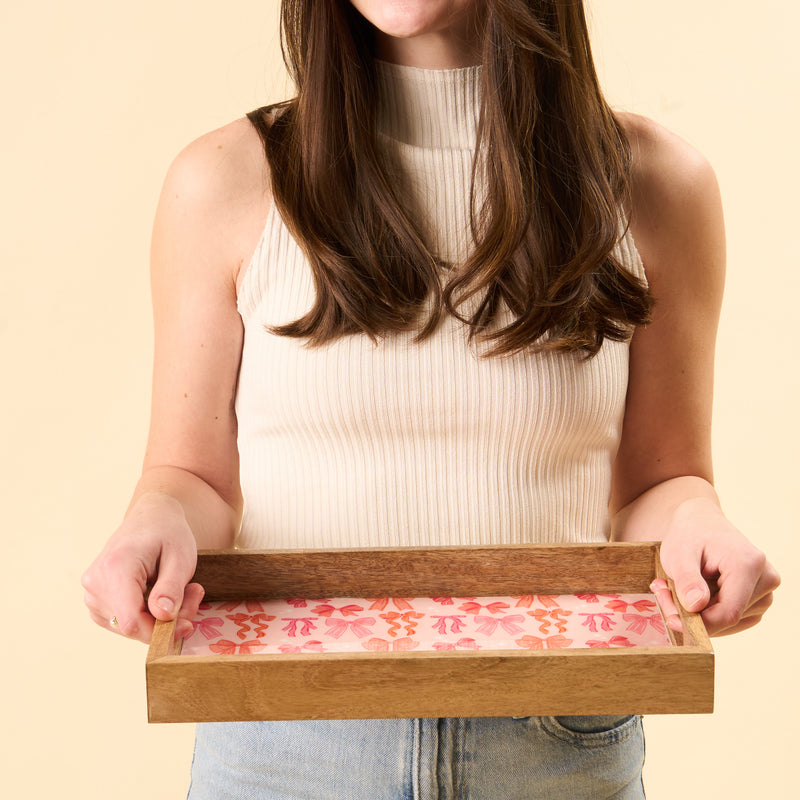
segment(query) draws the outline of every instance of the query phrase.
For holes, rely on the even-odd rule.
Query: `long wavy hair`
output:
[[[583,4],[580,0],[484,0],[479,136],[472,167],[471,213],[472,247],[463,264],[444,264],[428,248],[386,174],[376,135],[376,76],[373,29],[347,0],[282,0],[282,54],[298,91],[294,98],[247,114],[263,139],[277,209],[308,257],[316,289],[315,303],[302,318],[271,329],[278,335],[303,338],[317,346],[347,334],[362,333],[376,340],[394,331],[414,330],[418,341],[432,335],[444,314],[452,314],[469,327],[471,338],[489,342],[488,355],[550,349],[596,354],[605,339],[624,340],[649,319],[652,302],[645,284],[622,266],[612,252],[620,236],[621,211],[629,194],[630,149],[622,128],[602,96],[592,58]],[[462,314],[461,307],[472,298],[471,313]]]

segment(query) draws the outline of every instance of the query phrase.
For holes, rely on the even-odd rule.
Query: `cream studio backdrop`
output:
[[[79,575],[120,520],[138,473],[147,428],[151,341],[147,263],[150,227],[162,178],[171,159],[189,140],[289,91],[280,62],[276,0],[245,0],[227,5],[200,0],[146,0],[136,3],[4,3],[0,15],[2,110],[2,285],[2,489],[6,533],[3,583],[3,796],[26,798],[177,798],[185,795],[192,742],[191,726],[148,726],[145,720],[144,647],[93,628],[83,608]],[[649,717],[646,780],[650,800],[716,794],[730,798],[790,796],[790,723],[798,716],[797,695],[789,672],[797,647],[781,634],[792,625],[798,521],[794,472],[798,439],[795,413],[800,405],[794,315],[800,271],[794,242],[798,162],[796,154],[799,12],[795,4],[770,0],[754,5],[739,0],[590,0],[598,65],[612,104],[654,117],[689,140],[711,159],[722,186],[729,237],[729,278],[719,341],[715,434],[717,483],[730,517],[768,553],[785,578],[774,609],[758,629],[717,641],[717,713],[708,717]]]

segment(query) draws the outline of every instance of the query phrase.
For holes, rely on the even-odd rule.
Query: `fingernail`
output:
[[[163,610],[168,613],[172,613],[174,609],[174,603],[171,599],[166,597],[163,597],[156,601],[159,608]]]
[[[686,602],[687,606],[693,606],[702,600],[704,596],[702,591],[698,589],[692,589],[687,593],[686,598]]]

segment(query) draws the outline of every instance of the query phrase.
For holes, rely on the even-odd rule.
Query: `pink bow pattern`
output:
[[[518,624],[525,621],[522,614],[516,614],[514,615],[506,615],[502,617],[496,617],[476,616],[475,621],[478,625],[477,632],[489,636],[493,635],[498,625],[508,634],[512,635],[522,633],[524,629]]]
[[[297,654],[304,651],[320,653],[325,652],[325,648],[320,641],[312,640],[299,645],[285,644],[280,645],[278,649],[281,653],[288,654]]]
[[[447,634],[447,627],[448,619],[450,622],[450,633],[459,633],[464,629],[465,623],[465,615],[431,615],[432,619],[440,620],[432,625],[433,629],[437,631],[441,635]]]
[[[580,615],[586,618],[582,624],[588,627],[589,630],[593,632],[597,632],[598,620],[601,629],[605,631],[611,631],[615,624],[611,613],[589,613],[581,612]]]
[[[592,594],[581,595],[522,595],[511,597],[363,598],[332,598],[243,601],[202,601],[190,636],[185,637],[181,652],[185,655],[216,653],[230,655],[268,653],[373,652],[499,650],[515,646],[526,649],[601,648],[647,646],[672,646],[653,594]]]
[[[352,631],[359,639],[372,633],[371,626],[376,625],[376,620],[372,617],[366,617],[353,620],[349,620],[334,618],[325,618],[325,624],[327,628],[326,634],[338,639],[348,630]]]
[[[412,610],[412,606],[408,598],[379,598],[372,600],[368,610],[375,610],[384,611],[388,606],[391,601],[395,608],[402,611],[407,610]]]
[[[317,617],[301,617],[299,618],[282,618],[282,621],[288,623],[281,629],[290,637],[296,637],[298,634],[298,624],[300,627],[299,636],[307,636],[312,631],[316,629]]]
[[[389,641],[376,637],[368,640],[367,642],[363,643],[363,647],[368,650],[377,652],[402,651],[409,651],[419,647],[419,642],[409,637],[402,638]]]
[[[433,642],[432,648],[438,651],[453,651],[457,649],[469,649],[476,650],[481,649],[481,646],[477,643],[475,639],[467,637],[463,637],[456,642]]]
[[[522,648],[538,650],[545,649],[563,649],[567,648],[572,644],[572,640],[565,637],[561,634],[544,638],[528,635],[522,637],[515,642]]]

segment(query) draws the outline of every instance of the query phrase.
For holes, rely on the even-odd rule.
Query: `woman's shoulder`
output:
[[[716,187],[716,177],[709,161],[698,149],[669,129],[649,118],[636,114],[625,112],[616,115],[626,134],[632,150],[632,172],[633,190],[645,195],[659,196],[663,200],[683,196],[688,189],[693,195]]]
[[[618,113],[617,117],[630,143],[632,158],[629,215],[632,233],[651,281],[664,267],[686,261],[675,257],[675,253],[724,248],[724,235],[720,194],[716,175],[708,159],[695,147],[667,128],[646,117],[630,113]]]
[[[213,239],[217,248],[222,240],[230,249],[224,261],[235,264],[245,263],[257,244],[263,229],[271,203],[269,178],[262,140],[249,120],[243,117],[199,137],[184,147],[172,161],[165,178],[160,206],[175,209],[183,226],[193,228],[198,241]]]
[[[168,171],[166,181],[183,194],[186,199],[204,205],[247,206],[269,193],[268,171],[262,142],[254,127],[247,118],[243,117],[199,137],[183,148],[174,159]]]

